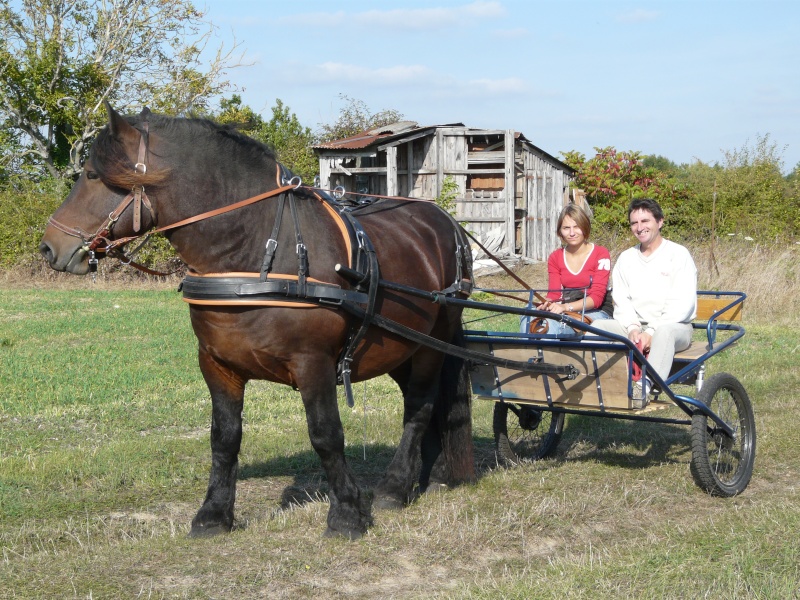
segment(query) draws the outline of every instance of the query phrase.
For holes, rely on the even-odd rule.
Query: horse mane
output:
[[[277,162],[277,156],[272,148],[238,131],[235,125],[221,125],[209,119],[197,118],[178,118],[150,113],[147,117],[148,128],[146,131],[141,115],[124,117],[126,120],[144,136],[148,156],[158,155],[150,147],[149,140],[150,132],[155,132],[179,144],[183,143],[189,147],[198,147],[199,139],[209,140],[218,146],[218,156],[230,156],[235,150],[238,156],[244,154],[246,159],[263,161],[264,158]],[[91,155],[93,166],[98,175],[106,184],[127,189],[136,186],[154,186],[166,180],[171,175],[171,169],[167,168],[155,169],[150,163],[145,173],[136,172],[135,165],[119,140],[112,135],[108,127],[103,127],[92,146]]]

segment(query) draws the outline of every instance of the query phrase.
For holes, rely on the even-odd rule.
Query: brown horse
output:
[[[212,398],[211,444],[212,462],[207,496],[192,523],[191,535],[208,535],[232,529],[245,384],[252,379],[264,379],[298,388],[305,408],[310,439],[328,478],[330,506],[326,534],[359,537],[372,522],[370,505],[345,461],[343,430],[337,406],[337,385],[348,377],[354,382],[387,373],[398,383],[404,398],[403,433],[394,457],[373,494],[375,507],[398,507],[408,502],[417,486],[474,480],[469,389],[464,360],[375,326],[369,315],[385,318],[442,341],[458,344],[462,333],[461,309],[378,286],[377,268],[383,280],[463,298],[468,295],[471,264],[463,229],[433,203],[390,198],[349,209],[316,190],[285,185],[289,178],[269,149],[247,137],[206,120],[171,118],[144,111],[136,117],[121,117],[108,105],[109,121],[95,140],[81,176],[50,221],[39,249],[53,269],[86,275],[95,259],[141,231],[162,230],[190,270],[186,283],[198,293],[187,295],[192,326],[199,342],[199,364]],[[344,279],[335,265],[347,265],[352,278]],[[366,276],[360,284],[352,279],[353,270]]]

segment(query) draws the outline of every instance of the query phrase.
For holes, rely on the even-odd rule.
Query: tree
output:
[[[273,148],[282,164],[299,176],[306,184],[310,184],[318,173],[318,161],[311,147],[314,143],[314,137],[310,128],[302,126],[297,117],[280,99],[276,99],[276,104],[272,109],[272,118],[267,122],[248,106],[242,104],[241,97],[235,94],[229,99],[223,99],[220,103],[221,112],[214,117],[217,122],[232,124],[251,137]]]
[[[588,161],[583,154],[573,151],[562,154],[566,163],[576,171],[575,187],[585,190],[594,213],[594,220],[615,229],[622,229],[627,221],[627,206],[632,198],[651,197],[656,199],[670,216],[670,225],[685,226],[687,217],[686,210],[690,192],[688,187],[655,166],[646,166],[646,157],[637,151],[617,151],[614,147],[595,148],[596,155]],[[653,163],[672,168],[675,164],[660,157]]]
[[[643,157],[642,164],[645,168],[652,168],[667,174],[670,175],[674,175],[678,173],[680,169],[680,167],[666,157],[659,155],[648,155]]]
[[[346,103],[334,124],[318,124],[319,130],[317,137],[319,141],[324,142],[349,137],[365,131],[397,122],[403,119],[402,113],[393,109],[384,109],[373,115],[364,102],[360,100],[353,99],[341,93],[338,97]]]
[[[272,109],[272,118],[264,123],[256,133],[256,137],[276,148],[281,161],[308,184],[312,184],[314,178],[319,172],[319,163],[311,147],[314,143],[314,137],[310,128],[302,126],[298,119],[280,99],[276,99],[276,104]]]
[[[800,188],[798,181],[800,166],[789,176],[782,176],[782,149],[772,142],[768,134],[757,138],[756,142],[724,153],[724,162],[711,165],[700,161],[679,166],[662,156],[648,157],[636,152],[618,152],[613,147],[595,148],[597,154],[588,160],[578,152],[562,153],[567,164],[577,170],[575,186],[585,190],[594,212],[594,221],[617,234],[627,223],[626,207],[631,198],[648,196],[656,199],[664,209],[669,235],[699,241],[708,240],[713,235],[738,234],[765,241],[781,238],[792,238],[800,234]]]
[[[770,134],[758,136],[754,145],[747,143],[740,148],[724,152],[724,167],[718,180],[719,194],[718,207],[719,223],[722,231],[728,233],[740,233],[763,239],[767,239],[786,234],[791,235],[799,210],[796,202],[792,203],[782,173],[783,165],[782,154],[785,148],[779,148],[770,139]]]
[[[122,112],[147,105],[159,112],[181,114],[193,110],[206,110],[208,101],[230,85],[223,79],[227,69],[234,67],[231,51],[224,53],[222,46],[205,71],[201,70],[200,55],[209,41],[213,28],[189,0],[0,0],[0,125],[6,131],[0,164],[15,172],[68,178],[79,172],[88,144],[106,120],[102,101],[108,100]]]

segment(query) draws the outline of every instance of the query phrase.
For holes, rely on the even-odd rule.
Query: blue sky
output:
[[[268,119],[277,98],[296,114],[301,123],[315,131],[320,123],[333,123],[344,105],[341,94],[364,102],[372,113],[391,108],[423,126],[460,122],[470,127],[519,130],[533,143],[559,158],[562,151],[576,150],[593,157],[595,147],[607,146],[664,156],[678,163],[723,162],[724,152],[751,147],[766,134],[776,147],[787,173],[800,162],[800,3],[796,0],[682,0],[662,1],[516,0],[340,1],[196,0],[217,28],[215,43],[238,41],[245,65],[228,73],[246,104]]]

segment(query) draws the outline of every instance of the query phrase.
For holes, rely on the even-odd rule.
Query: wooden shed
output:
[[[560,244],[554,228],[562,206],[571,201],[570,185],[575,173],[570,167],[534,145],[521,134],[512,130],[471,129],[459,123],[422,127],[413,122],[405,121],[313,147],[319,158],[321,187],[331,189],[341,186],[348,192],[433,199],[439,197],[446,179],[450,177],[457,187],[455,216],[478,239],[494,241],[501,255],[510,255],[542,262]]]

